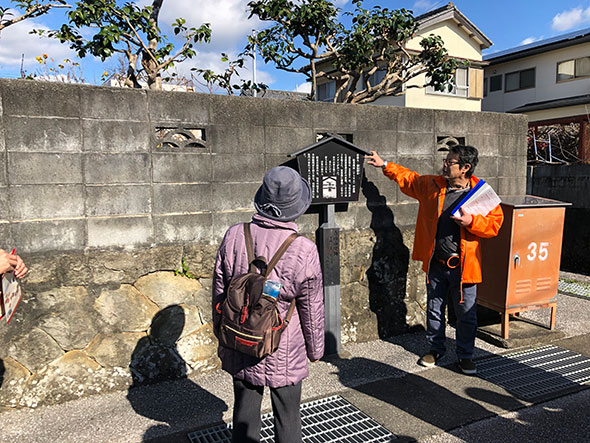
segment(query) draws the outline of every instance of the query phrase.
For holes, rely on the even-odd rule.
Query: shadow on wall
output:
[[[171,305],[159,311],[152,320],[148,336],[139,340],[132,355],[130,366],[133,382],[127,393],[127,398],[135,412],[150,419],[166,423],[155,425],[148,429],[143,437],[143,442],[172,433],[192,428],[198,415],[200,421],[206,417],[207,424],[221,422],[223,414],[228,408],[225,402],[187,378],[187,364],[178,353],[176,342],[181,336],[185,323],[184,309],[177,305]]]
[[[5,367],[4,363],[2,359],[0,359],[0,388],[2,387],[3,383],[4,375],[5,371]]]
[[[407,330],[406,318],[407,310],[404,301],[406,290],[406,282],[410,256],[408,248],[404,244],[401,232],[395,224],[393,211],[387,206],[385,196],[381,195],[376,185],[365,177],[360,188],[366,199],[367,207],[371,213],[371,222],[370,226],[376,237],[372,255],[372,263],[366,273],[369,287],[369,304],[371,311],[377,315],[379,337],[383,339]]]

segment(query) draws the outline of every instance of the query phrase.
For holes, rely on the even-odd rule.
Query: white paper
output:
[[[7,323],[9,323],[22,297],[22,291],[14,275],[14,272],[3,273],[2,280],[2,291],[4,307],[4,311]]]
[[[463,213],[465,213],[472,215],[486,215],[499,204],[501,203],[501,200],[489,184],[484,182],[481,186],[472,193],[454,209],[453,214],[455,216],[460,208]]]

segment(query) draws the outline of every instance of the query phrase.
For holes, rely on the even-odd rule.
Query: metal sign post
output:
[[[340,297],[340,265],[339,242],[339,228],[335,222],[335,204],[322,205],[320,212],[320,225],[317,231],[316,242],[319,252],[320,259],[322,264],[324,296],[325,326],[325,355],[339,354],[341,351],[341,320]]]
[[[339,240],[339,228],[335,222],[335,203],[345,203],[358,201],[362,179],[364,172],[363,166],[364,156],[371,153],[337,136],[329,134],[315,144],[289,155],[297,158],[297,163],[300,174],[309,182],[312,194],[312,205],[317,205],[319,209],[319,227],[316,232],[316,241],[322,266],[323,276],[325,323],[325,355],[339,354],[341,350],[340,261]]]

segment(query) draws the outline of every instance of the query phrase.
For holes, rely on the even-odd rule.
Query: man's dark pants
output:
[[[264,390],[264,386],[255,386],[245,381],[233,379],[234,392],[233,428],[232,443],[251,443],[260,441],[261,421],[260,411],[262,398]],[[275,443],[300,443],[302,439],[300,408],[302,382],[295,385],[275,388],[270,388],[274,421]]]
[[[459,267],[451,269],[435,260],[431,260],[427,285],[427,327],[426,338],[430,345],[431,351],[435,351],[442,355],[446,352],[445,339],[445,309],[448,298],[452,301],[457,320],[456,325],[456,353],[458,359],[471,359],[473,354],[477,327],[476,284],[462,284],[463,300],[461,304],[461,276]]]

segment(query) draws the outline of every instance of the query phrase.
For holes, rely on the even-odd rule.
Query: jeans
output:
[[[233,428],[232,443],[247,443],[260,442],[260,433],[262,425],[260,412],[264,386],[255,386],[245,381],[233,379],[234,392]],[[275,443],[301,443],[302,439],[300,408],[302,382],[298,384],[275,388],[270,388],[272,406],[274,418]]]
[[[463,284],[462,290],[463,294],[463,303],[460,303],[461,297],[461,276],[459,267],[452,269],[432,259],[430,266],[427,285],[427,326],[426,337],[432,351],[435,351],[442,355],[446,352],[445,319],[445,309],[448,298],[452,301],[457,320],[456,329],[456,353],[458,359],[471,359],[473,355],[477,325],[476,284]]]

